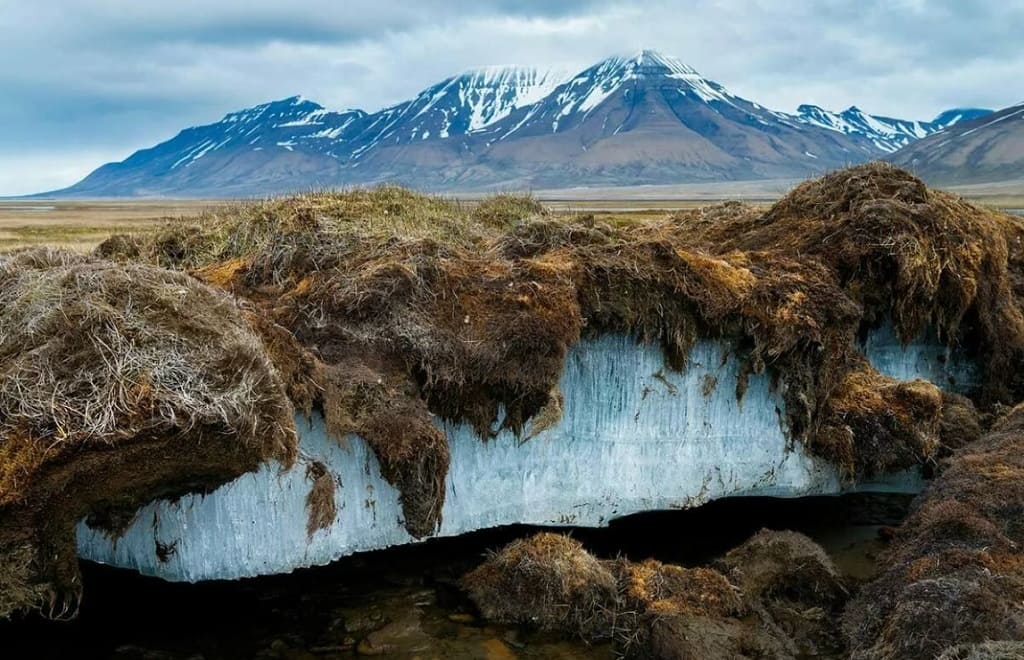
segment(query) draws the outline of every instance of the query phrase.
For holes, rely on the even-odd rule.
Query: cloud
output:
[[[167,138],[184,126],[213,121],[231,110],[300,93],[331,107],[358,107],[371,111],[404,99],[444,77],[473,66],[506,63],[581,68],[611,54],[651,47],[677,56],[742,96],[787,111],[807,101],[838,110],[855,104],[870,112],[923,120],[952,105],[1005,106],[1024,96],[1014,85],[1024,67],[1018,36],[1024,33],[1024,0],[967,3],[956,0],[883,0],[806,2],[794,0],[651,0],[641,3],[612,0],[418,0],[306,1],[299,6],[274,0],[182,0],[172,3],[101,0],[95,2],[0,0],[0,89],[0,169],[13,173],[0,180],[0,195],[22,188],[8,159],[20,154],[37,164],[48,154],[127,153]]]
[[[24,195],[59,189],[83,178],[99,165],[119,159],[124,156],[120,151],[78,150],[71,148],[62,148],[55,150],[44,150],[9,152],[0,152],[0,194],[11,196]]]

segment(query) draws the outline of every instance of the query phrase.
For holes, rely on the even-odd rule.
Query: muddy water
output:
[[[160,660],[204,660],[246,658],[305,660],[358,657],[483,659],[548,658],[568,660],[613,658],[610,648],[560,640],[527,631],[485,624],[475,617],[473,609],[456,587],[458,577],[480,562],[487,551],[534,530],[509,528],[347,558],[330,566],[275,577],[194,585],[172,584],[97,565],[84,566],[85,598],[78,621],[60,624],[31,619],[0,625],[3,658],[102,658]],[[882,546],[878,526],[897,523],[910,503],[907,497],[855,496],[793,500],[750,498],[718,501],[697,510],[646,514],[621,520],[606,530],[571,530],[594,554],[604,557],[654,558],[689,565],[708,563],[762,527],[803,531],[822,543],[846,574],[859,578],[871,576],[875,557]]]

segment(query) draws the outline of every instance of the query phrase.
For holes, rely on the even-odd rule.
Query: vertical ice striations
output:
[[[514,523],[600,526],[617,517],[648,510],[692,507],[720,497],[747,495],[797,496],[840,492],[841,485],[833,466],[788,443],[782,419],[783,404],[765,376],[753,376],[742,402],[734,394],[739,362],[722,342],[699,341],[684,374],[665,371],[659,348],[638,346],[629,338],[612,336],[582,341],[570,352],[561,383],[565,399],[563,420],[524,443],[507,432],[484,444],[464,425],[445,425],[452,451],[441,536]],[[298,567],[323,564],[351,553],[414,541],[404,530],[397,492],[380,477],[377,460],[360,437],[328,438],[321,417],[299,418],[302,459],[287,473],[271,465],[226,485],[210,495],[155,502],[143,508],[126,533],[115,542],[83,523],[77,531],[80,556],[172,580],[226,579],[286,572]],[[336,480],[337,519],[330,527],[307,537],[305,500],[310,488],[304,463],[317,460],[328,466]],[[928,363],[936,347],[903,349],[884,330],[869,341],[868,349],[879,354],[889,373],[901,377],[932,376],[955,365]],[[904,475],[861,487],[913,492],[919,485],[917,477]]]
[[[902,344],[892,323],[887,323],[870,333],[862,344],[861,349],[878,371],[893,378],[904,380],[919,378],[930,381],[947,390],[958,392],[966,392],[980,385],[980,378],[975,364],[962,352],[953,350],[939,343],[934,333],[928,333],[907,345]]]

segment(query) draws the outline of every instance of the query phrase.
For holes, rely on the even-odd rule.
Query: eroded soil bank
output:
[[[977,415],[1024,398],[1024,232],[1016,219],[971,205],[886,164],[868,164],[803,183],[768,210],[730,203],[635,224],[608,224],[589,216],[555,218],[533,199],[502,195],[472,208],[396,188],[310,194],[258,203],[173,223],[156,235],[111,237],[90,258],[37,249],[0,258],[0,613],[37,609],[54,618],[73,618],[83,595],[76,559],[75,527],[85,517],[117,539],[135,510],[154,500],[210,491],[272,461],[291,463],[300,450],[291,412],[321,413],[331,438],[362,437],[380,463],[382,476],[399,494],[403,527],[411,538],[430,538],[441,528],[451,464],[451,440],[435,419],[467,426],[484,443],[503,430],[525,439],[555,424],[563,412],[559,381],[570,349],[583,339],[623,334],[660,350],[666,371],[683,372],[701,340],[727,340],[740,347],[741,371],[727,389],[743,400],[754,375],[771,379],[787,439],[829,465],[849,483],[935,463],[977,434]],[[905,343],[930,332],[952,350],[965,349],[978,364],[979,384],[970,401],[922,381],[900,382],[879,372],[859,353],[857,338],[888,320]],[[302,518],[303,532],[322,530],[336,512],[323,505]],[[310,470],[320,487],[313,502],[330,502],[324,473]]]
[[[86,594],[78,620],[70,623],[46,622],[36,616],[0,625],[6,658],[59,658],[76,657],[160,660],[258,658],[346,658],[369,654],[387,658],[503,659],[508,658],[613,658],[616,654],[610,642],[593,645],[520,627],[493,625],[484,621],[458,585],[459,578],[482,562],[488,552],[537,531],[529,528],[508,528],[351,557],[329,566],[284,576],[193,585],[173,584],[93,564],[83,567]],[[695,510],[646,514],[622,519],[607,529],[568,531],[596,556],[640,561],[650,558],[691,567],[707,565],[764,527],[802,531],[822,545],[845,576],[855,582],[875,574],[875,558],[885,544],[878,532],[905,516],[910,499],[906,496],[850,495],[792,500],[745,498],[721,500]]]

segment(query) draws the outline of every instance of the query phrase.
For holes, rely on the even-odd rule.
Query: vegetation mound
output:
[[[198,218],[174,222],[151,237],[115,237],[97,248],[101,255],[190,270],[196,277],[253,302],[266,328],[283,329],[295,339],[286,374],[308,404],[324,407],[333,433],[366,436],[384,466],[386,478],[402,490],[406,525],[415,536],[430,534],[439,524],[448,458],[445,440],[432,416],[470,423],[484,440],[504,427],[522,434],[526,421],[541,415],[541,427],[557,422],[561,402],[557,386],[569,347],[582,335],[624,333],[662,346],[669,367],[684,369],[690,348],[700,338],[729,340],[751,373],[771,372],[784,396],[790,437],[837,464],[849,479],[931,462],[948,443],[942,434],[974,416],[973,407],[924,382],[902,383],[880,375],[855,350],[857,334],[891,319],[906,341],[932,327],[950,345],[973,349],[987,370],[982,401],[1011,401],[1021,390],[1016,367],[1024,354],[1024,323],[1011,270],[1021,250],[1012,220],[928,188],[905,172],[879,163],[847,169],[801,185],[765,213],[741,204],[726,204],[647,223],[601,223],[590,217],[553,218],[531,198],[502,195],[472,207],[391,187],[336,193],[319,193],[211,211]],[[737,396],[744,392],[746,377],[736,384]]]
[[[899,530],[890,549],[880,562],[889,568],[862,591],[845,612],[845,627],[854,658],[993,658],[1021,656],[1007,655],[1000,649],[1017,648],[1024,637],[1024,525],[1021,520],[1024,501],[1024,408],[1020,405],[999,421],[983,439],[960,450],[915,504],[915,510]]]
[[[790,654],[815,657],[841,657],[845,642],[835,624],[849,596],[846,581],[822,548],[805,535],[789,531],[775,531],[764,529],[720,559],[715,565],[740,589],[749,608],[754,611],[776,631],[775,636],[788,640]]]
[[[76,556],[75,525],[85,517],[112,529],[147,501],[213,488],[273,458],[290,464],[296,452],[292,405],[262,345],[231,298],[186,275],[144,265],[123,265],[41,248],[0,256],[0,618],[20,609],[36,607],[57,618],[75,613],[81,590]]]
[[[566,536],[542,532],[530,538],[515,541],[490,557],[486,562],[463,578],[462,583],[484,616],[490,620],[509,624],[535,626],[538,630],[576,635],[588,640],[608,639],[612,635],[617,594],[616,576],[609,567],[585,551],[580,543]]]
[[[641,659],[835,656],[843,648],[832,624],[847,595],[841,579],[822,549],[801,534],[764,530],[722,559],[724,572],[711,568],[686,568],[654,561],[597,560],[572,539],[547,532],[511,543],[464,577],[461,583],[486,619],[499,623],[526,626],[578,636],[591,643],[613,639],[618,656]]]

